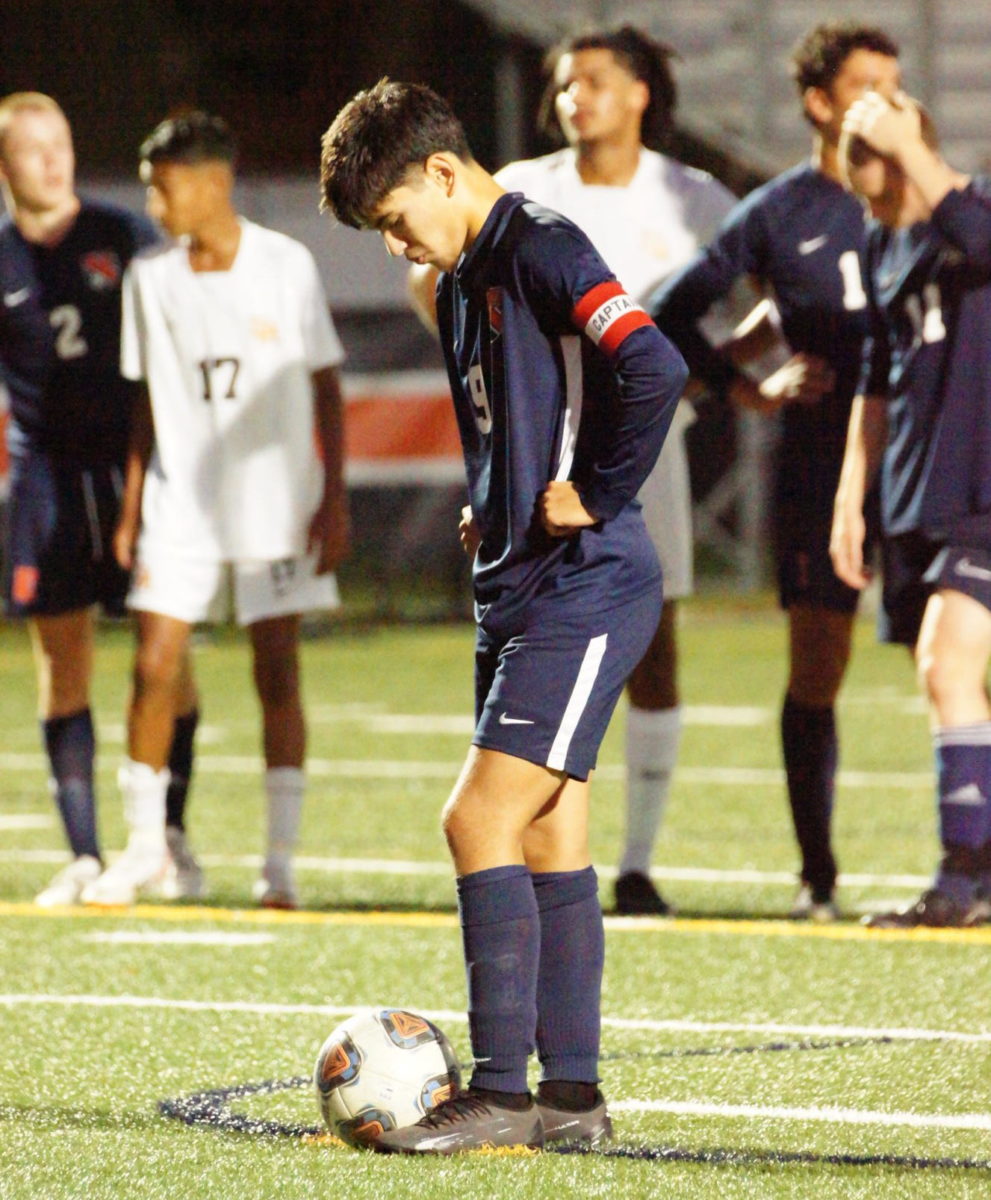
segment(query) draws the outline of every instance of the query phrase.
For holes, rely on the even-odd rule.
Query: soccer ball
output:
[[[383,1132],[413,1124],[437,1105],[457,1092],[461,1082],[460,1068],[451,1043],[438,1027],[419,1014],[399,1009],[380,1009],[356,1014],[337,1027],[321,1046],[314,1072],[314,1084],[322,1116],[331,1132],[352,1146],[364,1146]]]

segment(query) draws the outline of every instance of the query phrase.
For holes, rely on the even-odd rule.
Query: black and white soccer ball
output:
[[[462,1082],[459,1064],[450,1041],[436,1025],[419,1014],[405,1010],[388,1008],[359,1012],[342,1023],[327,1037],[318,1055],[314,1072],[314,1083],[321,1114],[331,1132],[352,1146],[364,1146],[383,1132],[413,1124],[433,1108],[457,1092]]]

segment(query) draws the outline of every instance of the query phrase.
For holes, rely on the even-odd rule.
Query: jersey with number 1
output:
[[[778,501],[815,515],[831,511],[843,454],[850,408],[858,379],[862,344],[867,331],[867,302],[862,273],[865,218],[860,202],[808,162],[788,170],[748,195],[731,213],[716,236],[691,264],[668,278],[647,305],[660,326],[682,351],[694,373],[716,387],[727,384],[731,371],[698,329],[698,322],[716,300],[726,295],[736,279],[751,276],[775,301],[784,338],[792,352],[806,352],[826,360],[835,373],[835,388],[814,405],[786,405],[782,417],[782,443],[777,476]]]
[[[882,512],[886,534],[921,532],[931,539],[964,547],[991,549],[991,228],[991,178],[977,177],[964,190],[951,190],[927,221],[894,230],[872,222],[866,256],[872,328],[864,352],[863,393],[887,398],[887,443],[881,468]]]
[[[323,480],[315,440],[312,373],[344,358],[312,257],[306,247],[284,235],[242,219],[240,247],[229,271],[193,272],[185,244],[173,244],[138,256],[125,277],[122,364],[123,375],[148,384],[156,440],[145,482],[142,505],[142,537],[196,559],[284,559],[304,552],[308,521],[318,505]]]
[[[154,229],[146,219],[106,203],[84,199],[73,224],[61,240],[50,246],[26,241],[10,217],[0,218],[0,375],[10,397],[9,445],[15,455],[37,450],[86,467],[123,462],[134,389],[120,375],[121,286],[124,270],[136,253],[156,240]]]
[[[482,540],[473,570],[478,618],[491,633],[513,629],[534,605],[548,604],[548,619],[602,612],[625,603],[657,585],[659,570],[635,497],[659,453],[687,375],[683,360],[626,292],[581,230],[567,219],[514,193],[499,197],[477,238],[452,273],[441,275],[437,291],[438,322],[466,461],[471,508]],[[539,516],[539,498],[552,480],[570,480],[598,524],[563,539],[545,534]]]

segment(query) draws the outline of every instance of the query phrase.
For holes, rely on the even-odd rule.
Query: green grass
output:
[[[203,637],[195,652],[205,714],[190,819],[193,842],[207,864],[210,909],[142,907],[130,913],[42,915],[27,904],[55,869],[63,841],[48,799],[33,713],[33,672],[23,630],[1,629],[0,824],[0,1200],[46,1197],[357,1197],[372,1200],[533,1196],[742,1198],[833,1197],[977,1198],[991,1194],[991,1170],[945,1164],[991,1161],[989,1127],[957,1128],[969,1114],[987,1114],[991,1072],[987,929],[941,935],[869,934],[855,923],[862,911],[914,896],[936,857],[926,723],[904,655],[876,645],[864,621],[842,703],[843,770],[836,819],[846,921],[824,930],[782,922],[794,889],[795,855],[779,771],[776,712],[785,671],[783,624],[766,599],[699,598],[685,608],[682,643],[684,700],[691,707],[675,789],[656,859],[659,882],[682,913],[676,922],[608,922],[602,1072],[619,1136],[611,1155],[425,1161],[384,1159],[292,1135],[319,1122],[315,1102],[305,1086],[229,1097],[226,1108],[249,1120],[247,1131],[167,1119],[159,1101],[307,1075],[325,1035],[345,1012],[370,1004],[399,1004],[434,1013],[467,1058],[464,985],[451,879],[437,817],[469,740],[471,630],[466,626],[339,628],[305,642],[304,661],[312,767],[299,874],[305,912],[283,916],[251,911],[249,899],[264,831],[256,712],[244,639],[226,630]],[[95,708],[101,733],[101,830],[107,848],[120,847],[124,834],[114,785],[131,654],[130,632],[117,626],[99,635]],[[608,733],[594,792],[593,849],[607,910],[622,828],[621,719]],[[709,706],[751,710],[752,724],[729,724]]]

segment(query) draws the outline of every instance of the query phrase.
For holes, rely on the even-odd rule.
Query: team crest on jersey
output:
[[[107,291],[116,288],[120,283],[122,272],[121,260],[113,250],[97,250],[88,252],[81,260],[80,264],[84,275],[90,287],[97,291]]]
[[[256,340],[273,342],[279,340],[279,327],[275,322],[265,317],[253,316],[251,320],[251,336]]]
[[[502,308],[503,288],[493,287],[486,290],[486,295],[489,323],[493,337],[498,337],[502,331]]]

